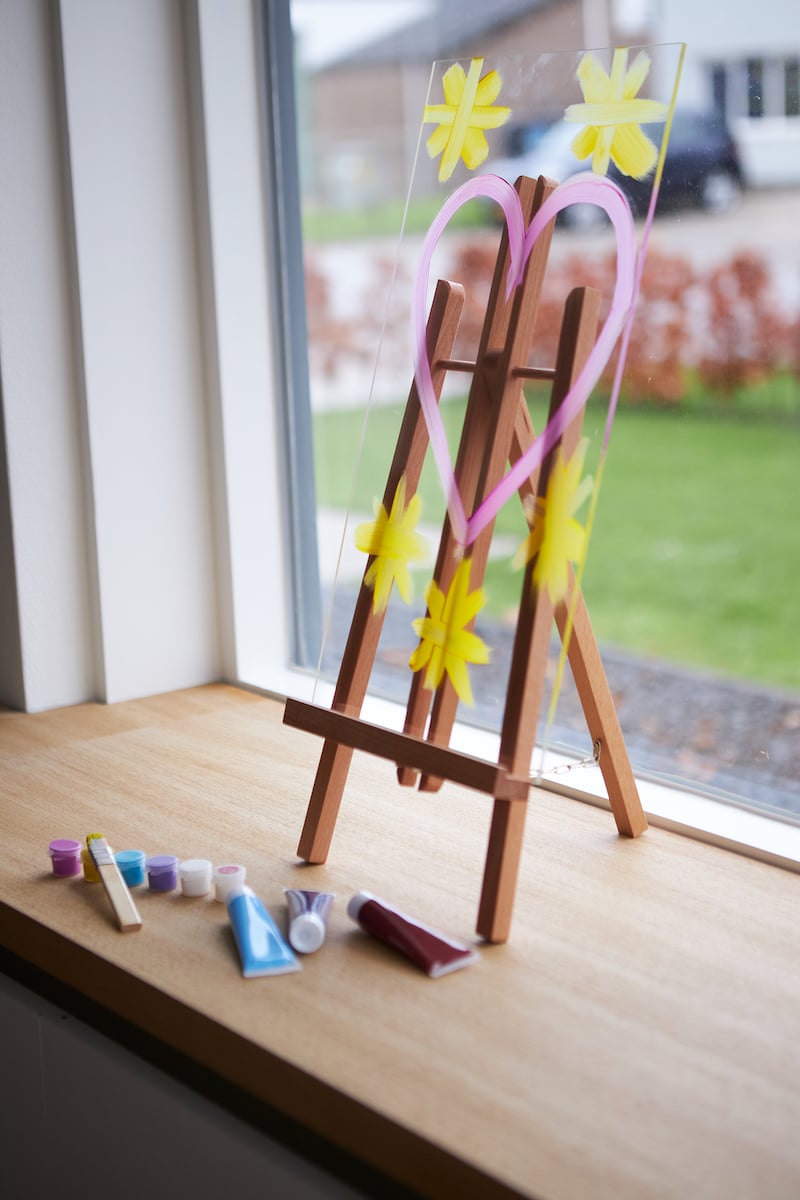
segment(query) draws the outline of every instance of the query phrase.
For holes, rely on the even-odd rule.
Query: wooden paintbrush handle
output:
[[[121,931],[125,932],[141,929],[142,920],[109,846],[103,838],[94,836],[88,839],[87,843],[102,883],[109,898]]]

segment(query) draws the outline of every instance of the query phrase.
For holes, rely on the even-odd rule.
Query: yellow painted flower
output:
[[[651,60],[645,52],[640,52],[629,68],[627,64],[627,49],[614,50],[610,77],[592,53],[584,53],[577,71],[585,103],[567,106],[565,120],[585,125],[572,142],[571,147],[577,158],[582,160],[592,154],[592,168],[595,173],[605,175],[611,159],[624,174],[639,179],[644,178],[655,166],[658,155],[657,147],[639,128],[640,124],[665,120],[668,106],[657,101],[637,98],[637,94],[648,73]]]
[[[568,563],[582,560],[586,546],[586,530],[573,516],[592,490],[592,477],[581,478],[589,439],[583,439],[569,460],[565,462],[560,445],[551,470],[545,497],[536,498],[532,527],[528,536],[515,554],[512,564],[517,569],[536,558],[533,574],[533,584],[536,589],[546,588],[553,604],[557,605],[565,598],[568,584]]]
[[[374,558],[365,575],[364,583],[373,589],[373,612],[384,611],[388,603],[393,583],[396,582],[401,596],[407,604],[412,598],[413,586],[408,563],[425,557],[428,549],[426,539],[415,531],[421,510],[421,502],[418,495],[414,495],[406,507],[406,476],[402,475],[398,483],[390,512],[376,499],[374,506],[376,520],[358,526],[355,533],[356,547]]]
[[[484,595],[481,588],[469,593],[470,559],[464,558],[458,566],[445,597],[434,580],[429,583],[425,597],[429,615],[413,621],[413,627],[421,641],[410,660],[409,665],[415,673],[427,665],[424,686],[432,690],[437,689],[446,671],[460,700],[472,705],[473,699],[467,667],[468,662],[483,664],[489,662],[489,649],[480,637],[466,629],[484,604]]]
[[[511,110],[507,107],[493,105],[503,83],[496,69],[481,77],[484,58],[471,59],[468,75],[458,62],[450,67],[443,76],[444,104],[426,105],[423,114],[423,123],[435,123],[437,127],[427,140],[428,153],[432,159],[442,154],[438,175],[439,182],[445,182],[451,177],[460,157],[471,171],[488,157],[489,147],[483,130],[500,127],[508,120]]]

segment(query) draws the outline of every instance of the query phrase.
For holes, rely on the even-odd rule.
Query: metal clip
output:
[[[593,752],[591,757],[588,757],[573,763],[566,763],[557,766],[545,774],[552,775],[565,774],[573,770],[594,765],[599,765],[602,746],[602,741],[598,738],[593,743]]]

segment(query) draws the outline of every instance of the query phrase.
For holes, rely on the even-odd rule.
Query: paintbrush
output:
[[[142,921],[127,885],[121,873],[110,848],[102,835],[94,833],[87,836],[87,847],[96,867],[113,909],[121,931],[125,932],[141,929]]]

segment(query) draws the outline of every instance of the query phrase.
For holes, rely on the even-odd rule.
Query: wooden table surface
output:
[[[617,837],[610,813],[540,790],[533,791],[510,943],[483,947],[477,965],[434,981],[360,932],[345,915],[349,895],[365,888],[452,934],[473,938],[490,811],[487,798],[450,785],[433,797],[398,788],[391,764],[356,755],[327,865],[301,865],[294,854],[320,748],[317,738],[282,727],[282,704],[222,684],[109,707],[90,705],[38,715],[0,713],[0,940],[9,950],[316,1132],[427,1196],[526,1196],[543,1198],[796,1197],[800,1194],[800,882],[794,874],[653,828],[635,843]],[[52,877],[46,848],[53,837],[83,837],[100,830],[114,847],[246,863],[249,882],[281,923],[285,919],[282,887],[299,886],[336,892],[327,943],[293,976],[243,980],[222,904],[137,890],[142,932],[120,935],[101,887]]]

